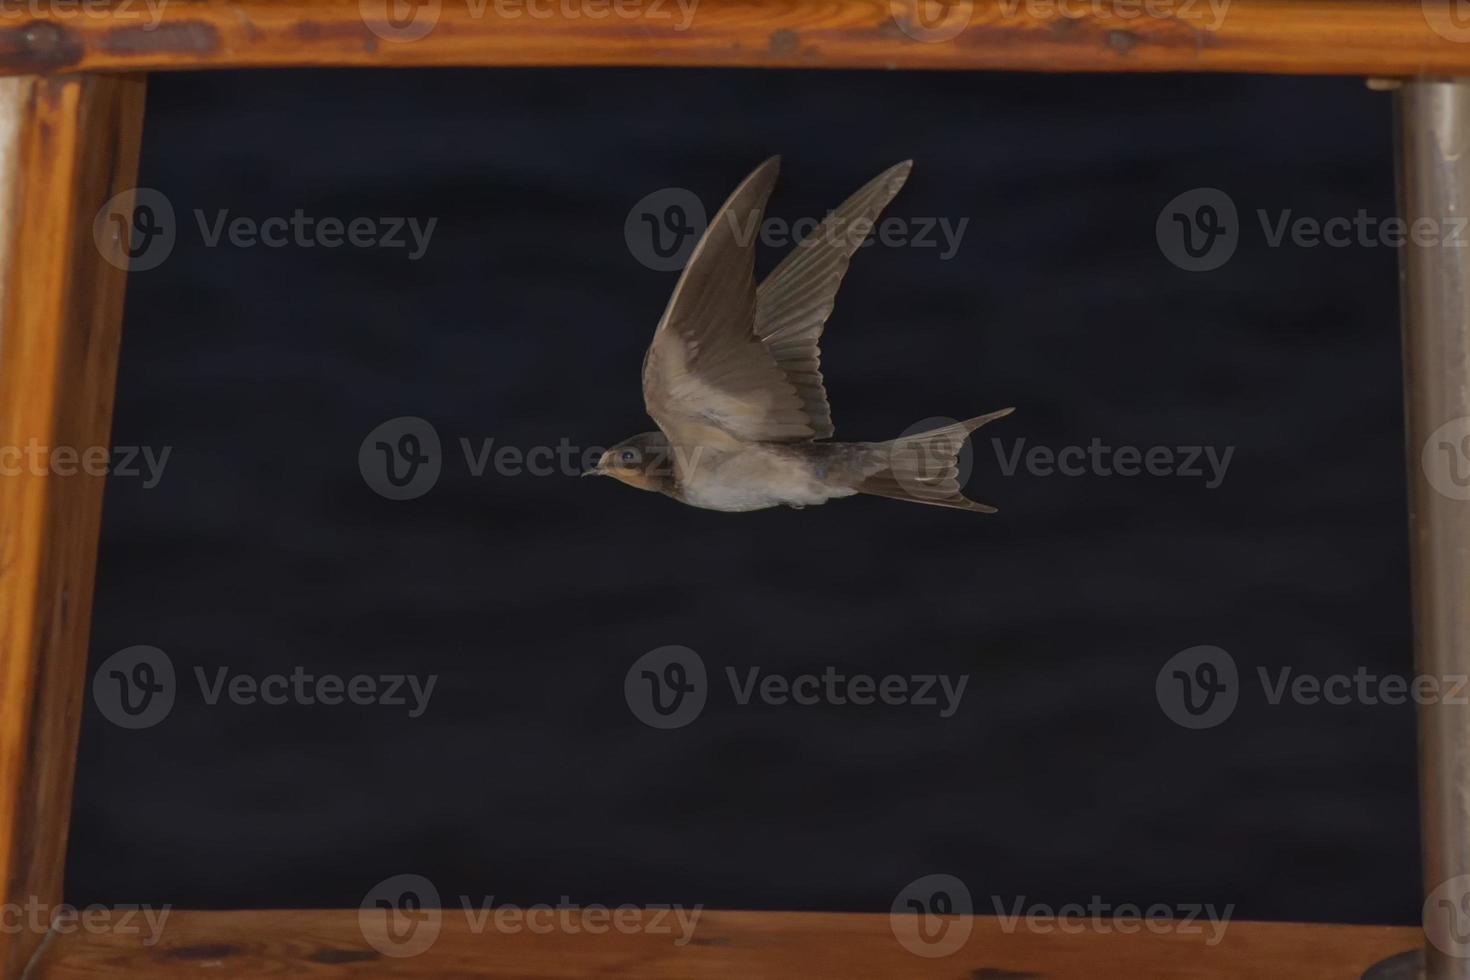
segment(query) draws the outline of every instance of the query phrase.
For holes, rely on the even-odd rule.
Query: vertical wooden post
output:
[[[0,79],[0,889],[6,908],[51,908],[60,903],[85,668],[104,478],[71,460],[93,447],[108,447],[126,273],[103,256],[93,234],[94,219],[106,201],[135,187],[145,79],[137,77],[74,76]],[[0,977],[18,977],[45,935],[26,918],[20,931],[0,930]]]
[[[1416,238],[1401,247],[1401,289],[1416,674],[1442,679],[1470,672],[1470,495],[1459,485],[1457,465],[1470,432],[1470,249],[1453,247],[1453,241],[1423,243]],[[1420,705],[1418,710],[1421,837],[1425,899],[1423,921],[1426,937],[1422,975],[1429,980],[1470,980],[1470,944],[1464,939],[1463,915],[1470,892],[1470,709],[1450,698]],[[1400,216],[1411,228],[1451,229],[1470,212],[1470,83],[1463,79],[1414,79],[1396,92]]]

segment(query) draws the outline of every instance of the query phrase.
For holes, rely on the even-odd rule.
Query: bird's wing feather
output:
[[[754,240],[779,168],[779,158],[771,158],[746,178],[714,217],[688,261],[656,331],[644,361],[643,382],[647,411],[674,446],[721,445],[744,442],[784,442],[811,439],[815,433],[801,397],[771,352],[752,331],[757,303],[754,276]]]
[[[820,367],[819,338],[834,306],[835,297],[853,254],[867,237],[881,213],[907,181],[913,161],[905,161],[886,170],[854,193],[781,261],[756,290],[754,329],[801,400],[815,439],[830,437],[834,431]]]

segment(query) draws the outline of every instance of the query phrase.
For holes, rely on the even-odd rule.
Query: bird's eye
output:
[[[620,454],[620,461],[625,464],[632,464],[636,461],[637,455],[635,451],[631,450],[623,450]]]

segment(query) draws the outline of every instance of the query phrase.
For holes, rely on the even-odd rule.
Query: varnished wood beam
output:
[[[79,77],[48,79],[25,77],[0,80],[0,880],[5,917],[0,933],[0,976],[15,977],[45,936],[29,922],[16,930],[15,909],[59,904],[84,680],[104,477],[96,465],[80,466],[78,453],[108,446],[125,273],[102,257],[93,222],[105,201],[134,187],[145,85],[141,77]]]
[[[134,976],[160,980],[256,976],[482,978],[638,977],[642,980],[728,980],[733,977],[912,977],[1173,980],[1349,980],[1382,959],[1421,944],[1418,929],[1231,922],[1213,945],[1208,923],[1186,932],[1139,928],[1136,932],[1061,929],[1053,921],[1045,932],[1027,928],[1024,918],[1008,931],[997,918],[978,917],[960,949],[939,959],[919,956],[900,945],[887,915],[704,911],[685,944],[666,918],[656,931],[620,932],[602,919],[602,931],[590,932],[574,917],[575,931],[560,926],[536,932],[522,924],[512,933],[487,925],[477,932],[461,906],[439,913],[431,943],[416,935],[413,956],[386,955],[365,939],[357,910],[293,911],[172,912],[156,935],[139,918],[137,934],[78,930],[53,938],[32,972],[35,980],[98,980]]]
[[[0,0],[0,73],[34,73],[299,66],[425,66],[626,65],[1037,70],[1042,71],[1204,71],[1373,75],[1470,74],[1470,20],[1462,20],[1451,0],[482,0]]]

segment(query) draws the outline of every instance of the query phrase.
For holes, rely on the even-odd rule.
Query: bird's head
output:
[[[610,476],[626,484],[643,490],[661,491],[673,486],[674,478],[672,456],[668,442],[661,432],[648,432],[634,436],[615,445],[602,454],[596,466],[584,472],[583,476],[601,475]]]

